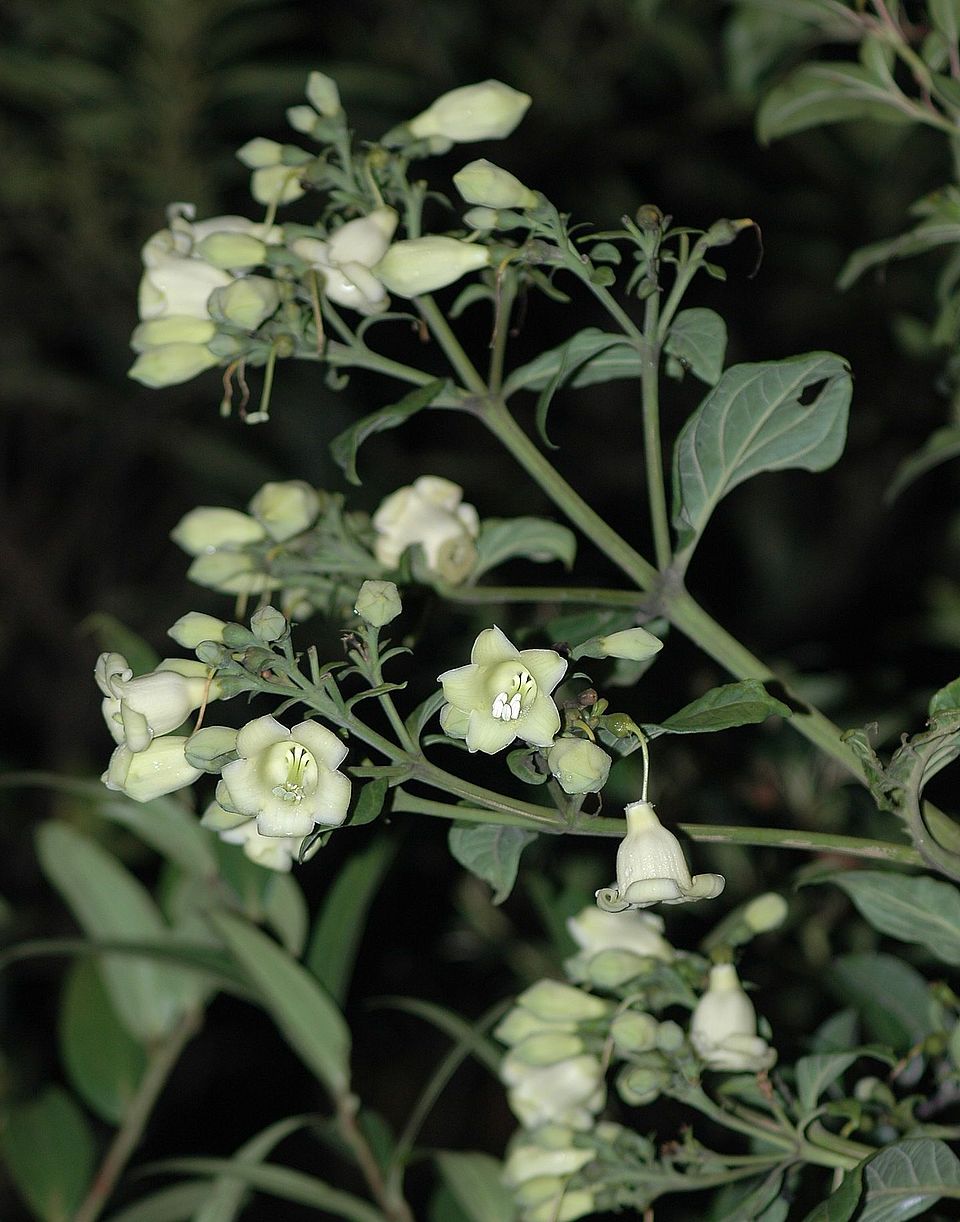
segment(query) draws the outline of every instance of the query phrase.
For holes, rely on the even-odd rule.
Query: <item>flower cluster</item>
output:
[[[608,1102],[607,1075],[613,1079],[609,1100],[629,1109],[649,1106],[664,1094],[682,1101],[689,1091],[697,1092],[704,1071],[761,1073],[773,1064],[777,1054],[758,1033],[756,1013],[743,990],[732,962],[711,965],[699,956],[677,950],[664,938],[661,918],[634,910],[610,912],[591,907],[568,919],[567,925],[579,951],[563,965],[570,983],[544,979],[523,991],[494,1033],[509,1048],[500,1066],[510,1105],[522,1126],[509,1145],[503,1179],[513,1193],[523,1222],[568,1218],[645,1204],[623,1192],[624,1177],[607,1174],[613,1164],[638,1163],[654,1174],[657,1151],[646,1139],[600,1116]],[[665,1010],[687,1009],[688,1024],[662,1017]],[[648,1176],[637,1175],[640,1186]]]
[[[406,157],[435,154],[460,143],[506,137],[521,119],[531,98],[498,81],[488,81],[454,90],[437,99],[428,109],[384,137],[379,158],[366,158],[362,170],[343,154],[349,135],[336,84],[316,71],[307,82],[308,105],[291,107],[287,115],[293,129],[322,144],[319,153],[260,137],[248,141],[236,155],[249,170],[252,199],[267,210],[265,221],[222,215],[197,222],[193,205],[171,205],[167,226],[145,242],[139,301],[140,322],[131,340],[137,356],[129,375],[151,388],[183,382],[216,365],[267,364],[320,345],[322,332],[317,305],[322,300],[367,316],[383,313],[389,306],[388,291],[406,299],[432,292],[490,264],[491,252],[484,244],[439,233],[394,240],[400,213],[383,198],[392,191],[389,148],[400,147]],[[477,161],[465,167],[458,185],[465,199],[493,207],[535,208],[540,198],[490,162]],[[303,199],[309,191],[319,202],[320,218],[313,223],[272,223],[277,208]],[[265,419],[264,404],[246,420]],[[382,182],[375,182],[374,164],[383,170]],[[390,196],[402,211],[402,191]]]

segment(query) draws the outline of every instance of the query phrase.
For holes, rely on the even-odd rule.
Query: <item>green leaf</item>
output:
[[[768,694],[759,680],[746,680],[721,686],[712,689],[659,724],[644,725],[643,730],[650,739],[666,733],[683,734],[721,731],[743,725],[760,723],[773,714],[790,718],[791,712],[787,706]]]
[[[862,1192],[862,1181],[864,1165],[861,1163],[843,1176],[840,1185],[831,1192],[829,1196],[811,1211],[803,1222],[849,1222],[858,1206]]]
[[[899,91],[879,79],[868,69],[860,65],[815,63],[802,65],[766,96],[757,113],[756,126],[758,139],[764,144],[810,127],[853,119],[869,119],[902,125],[915,121],[914,106]]]
[[[664,351],[678,360],[702,381],[712,386],[718,381],[722,373],[727,341],[727,329],[723,318],[713,310],[698,307],[679,311],[669,329],[664,345]]]
[[[56,1087],[46,1089],[35,1101],[10,1109],[0,1136],[0,1149],[17,1190],[34,1213],[45,1222],[69,1222],[83,1198],[94,1170],[95,1147],[87,1123],[78,1106],[67,1093]]]
[[[847,1068],[863,1055],[874,1055],[868,1050],[854,1048],[843,1052],[815,1054],[800,1058],[796,1063],[797,1089],[800,1105],[803,1111],[808,1112],[813,1110],[823,1092],[845,1072]]]
[[[905,1052],[931,1034],[934,1028],[930,1015],[930,1000],[926,981],[917,971],[901,960],[883,953],[862,953],[843,956],[835,960],[828,974],[828,979],[843,1000],[858,1010],[869,1036],[899,1052]]]
[[[379,776],[372,779],[360,789],[354,809],[349,819],[349,826],[353,827],[365,825],[377,819],[382,811],[389,786],[389,779],[385,776]]]
[[[685,424],[677,439],[674,455],[674,522],[682,549],[691,552],[718,502],[735,487],[758,472],[797,468],[820,472],[836,462],[843,449],[852,384],[848,366],[834,354],[819,352],[775,362],[737,365],[729,368]]]
[[[385,407],[365,417],[333,439],[330,445],[331,456],[344,472],[349,482],[357,485],[361,484],[356,467],[357,454],[362,443],[376,433],[396,428],[435,401],[446,385],[446,380],[436,379],[410,392],[396,403]]]
[[[543,563],[559,559],[569,571],[572,567],[576,552],[576,538],[568,528],[552,521],[535,517],[520,517],[511,519],[484,519],[476,542],[478,558],[472,575],[474,579],[507,560],[519,557]]]
[[[152,1164],[149,1170],[157,1172],[179,1172],[198,1175],[223,1176],[238,1180],[247,1188],[329,1212],[335,1216],[355,1222],[383,1222],[383,1215],[375,1208],[359,1198],[331,1187],[323,1181],[295,1170],[274,1164],[250,1163],[228,1159],[208,1158],[178,1158]]]
[[[638,352],[620,335],[605,332],[595,328],[586,328],[555,348],[543,353],[528,364],[515,369],[505,381],[503,389],[504,398],[508,398],[522,388],[541,392],[559,376],[562,384],[580,387],[620,378],[640,377],[641,363]]]
[[[863,870],[830,875],[817,881],[832,883],[844,890],[867,921],[881,932],[905,942],[923,945],[937,958],[952,965],[960,965],[960,892],[955,885],[925,876],[907,876],[887,871]]]
[[[468,1049],[470,1054],[494,1075],[498,1077],[503,1054],[502,1050],[477,1029],[476,1025],[464,1019],[457,1013],[435,1003],[405,997],[387,997],[379,999],[378,1004],[414,1015],[428,1022],[446,1034],[459,1045]]]
[[[960,678],[952,681],[933,694],[928,705],[928,714],[932,719],[941,714],[960,709]]]
[[[208,1179],[177,1183],[144,1197],[109,1217],[106,1222],[190,1222],[196,1212],[209,1197],[212,1187]]]
[[[960,425],[948,425],[936,430],[918,451],[901,462],[885,492],[885,498],[889,503],[896,499],[901,493],[917,479],[933,468],[960,455]],[[958,240],[960,240],[960,227],[958,227]]]
[[[439,689],[424,700],[407,718],[405,722],[406,728],[414,742],[418,743],[425,727],[430,720],[442,707],[445,702],[443,691]]]
[[[537,837],[537,833],[516,827],[493,824],[456,823],[449,829],[448,840],[451,855],[462,865],[491,886],[494,892],[492,903],[500,904],[509,896],[516,879],[521,854],[526,845]]]
[[[223,1176],[208,1188],[208,1196],[201,1208],[193,1214],[191,1222],[234,1222],[245,1204],[249,1189],[243,1181],[234,1176]],[[296,1116],[283,1119],[267,1127],[239,1148],[234,1156],[234,1162],[258,1164],[282,1141],[293,1132],[316,1122],[317,1116]]]
[[[865,1164],[863,1205],[856,1222],[900,1222],[925,1212],[943,1196],[960,1197],[960,1163],[945,1142],[935,1139],[905,1139],[883,1149]]]
[[[922,222],[913,229],[893,237],[869,244],[854,251],[842,268],[836,279],[836,288],[846,292],[868,269],[891,260],[911,257],[945,245],[953,245],[960,242],[960,222],[952,217],[940,217]]]
[[[94,962],[86,958],[75,963],[67,976],[59,1017],[59,1038],[61,1058],[72,1085],[91,1109],[107,1123],[119,1126],[146,1068],[146,1054],[144,1048],[132,1038],[117,1016]]]
[[[173,798],[162,797],[146,803],[138,803],[120,796],[98,803],[98,813],[133,833],[143,842],[190,874],[211,877],[217,873],[217,860],[212,847],[210,834],[200,826],[198,819]]]
[[[440,1151],[435,1156],[442,1178],[471,1222],[509,1222],[516,1217],[516,1208],[511,1194],[502,1183],[502,1163],[488,1154],[471,1152]]]
[[[325,897],[314,924],[305,962],[308,968],[338,1004],[344,1004],[369,908],[394,857],[398,846],[395,838],[381,835],[349,858],[339,870]]]
[[[309,913],[302,889],[292,874],[280,874],[272,872],[263,900],[264,922],[279,938],[284,947],[295,957],[300,957],[305,947],[309,923]]]
[[[159,942],[168,940],[170,931],[148,891],[106,850],[65,823],[48,822],[37,829],[37,847],[42,871],[65,900],[82,929],[93,939],[123,942]],[[183,1010],[197,999],[201,987],[198,977],[147,961],[130,961],[110,957],[101,966],[104,983],[120,1019],[135,1038],[146,1045],[171,1032]]]
[[[231,953],[250,978],[260,995],[262,1003],[291,1046],[336,1099],[349,1089],[350,1032],[339,1010],[313,976],[266,934],[239,917],[221,911],[211,913],[209,919]]]

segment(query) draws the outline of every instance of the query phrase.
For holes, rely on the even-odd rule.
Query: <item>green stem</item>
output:
[[[95,1222],[110,1198],[122,1173],[140,1140],[149,1117],[183,1049],[199,1028],[199,1015],[190,1011],[181,1020],[171,1033],[152,1048],[145,1071],[127,1107],[119,1128],[110,1144],[85,1198],[74,1215],[72,1222]]]
[[[488,373],[488,386],[490,393],[499,394],[503,379],[504,363],[509,332],[512,309],[516,294],[516,275],[508,266],[497,276],[497,291],[495,301],[494,324]]]
[[[537,586],[529,587],[483,586],[448,586],[437,583],[436,590],[445,600],[470,604],[505,603],[536,603],[597,605],[637,610],[641,601],[636,592],[610,589]]]
[[[561,476],[514,420],[502,399],[492,396],[480,402],[476,414],[523,468],[582,532],[643,590],[651,589],[658,579],[658,570],[633,548],[596,513]]]
[[[645,299],[644,340],[641,350],[641,390],[645,467],[648,501],[654,540],[654,549],[658,568],[662,571],[670,564],[672,553],[663,470],[663,453],[660,430],[659,387],[660,343],[658,337],[659,289],[655,289]]]
[[[413,1214],[403,1196],[400,1185],[395,1183],[387,1184],[374,1154],[356,1119],[359,1102],[355,1096],[348,1094],[337,1098],[337,1121],[340,1132],[352,1151],[362,1172],[371,1193],[390,1222],[415,1222]]]
[[[453,369],[464,386],[473,393],[480,396],[486,396],[488,388],[482,377],[469,359],[443,313],[438,308],[432,297],[426,295],[414,299],[420,313]]]

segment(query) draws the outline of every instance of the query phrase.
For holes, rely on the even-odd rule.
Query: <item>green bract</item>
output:
[[[519,738],[532,746],[549,747],[560,727],[560,715],[550,695],[565,674],[568,663],[553,650],[537,649],[519,651],[497,626],[481,631],[474,644],[470,664],[443,673],[439,677],[447,703],[441,711],[441,723],[448,734],[465,739],[469,750],[494,754]]]
[[[316,825],[337,826],[344,822],[349,804],[351,788],[348,778],[336,770],[347,754],[347,748],[338,737],[315,721],[305,721],[288,730],[272,716],[264,716],[246,724],[238,734],[236,748],[240,758],[224,767],[217,797],[223,808],[257,819],[257,830],[263,836],[306,837]]]

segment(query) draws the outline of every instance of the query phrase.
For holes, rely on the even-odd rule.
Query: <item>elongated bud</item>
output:
[[[565,983],[549,979],[544,979],[531,986],[518,996],[517,1003],[543,1020],[566,1019],[587,1020],[601,1017],[609,1011],[609,1004],[603,1000]]]
[[[267,277],[247,276],[235,280],[228,286],[214,291],[210,298],[209,307],[212,316],[234,324],[248,331],[256,330],[260,325],[275,313],[279,304],[279,291],[276,283]]]
[[[377,278],[392,292],[402,297],[409,298],[432,292],[454,282],[464,275],[487,265],[490,259],[490,251],[485,247],[440,235],[398,241],[390,246],[383,258],[372,269]]]
[[[146,321],[137,326],[131,337],[131,347],[138,353],[170,344],[204,345],[216,335],[216,327],[212,320],[190,315],[177,315],[171,314]]]
[[[419,139],[437,137],[453,143],[461,143],[503,138],[510,134],[519,123],[531,102],[530,96],[496,80],[491,79],[477,84],[457,88],[439,97],[424,111],[406,124],[410,134]]]
[[[261,524],[273,540],[283,542],[305,531],[316,519],[320,506],[320,497],[316,490],[305,481],[292,480],[264,484],[251,500],[248,507],[254,518]]]
[[[306,96],[313,107],[324,117],[331,118],[337,115],[342,109],[340,97],[338,88],[334,80],[318,71],[312,71],[309,75],[306,90]]]
[[[183,648],[194,649],[203,641],[222,642],[225,622],[215,617],[200,612],[189,612],[179,618],[166,633]]]
[[[653,656],[663,648],[663,642],[655,636],[639,626],[606,635],[592,638],[576,648],[573,652],[575,657],[584,657],[599,658],[612,657],[638,661],[643,661]]]
[[[265,533],[263,526],[249,515],[227,508],[201,506],[189,511],[171,532],[170,538],[187,553],[195,556],[221,548],[238,547],[263,540]]]
[[[208,263],[219,268],[240,270],[254,267],[263,263],[266,256],[266,244],[259,239],[247,233],[231,232],[215,232],[204,238],[195,248],[195,253]]]
[[[219,364],[219,358],[203,345],[188,343],[170,343],[142,352],[128,371],[128,376],[145,386],[154,389],[182,383]]]
[[[485,206],[492,209],[522,209],[536,207],[540,198],[512,174],[486,159],[478,159],[468,164],[452,177],[461,197],[468,203]]]

